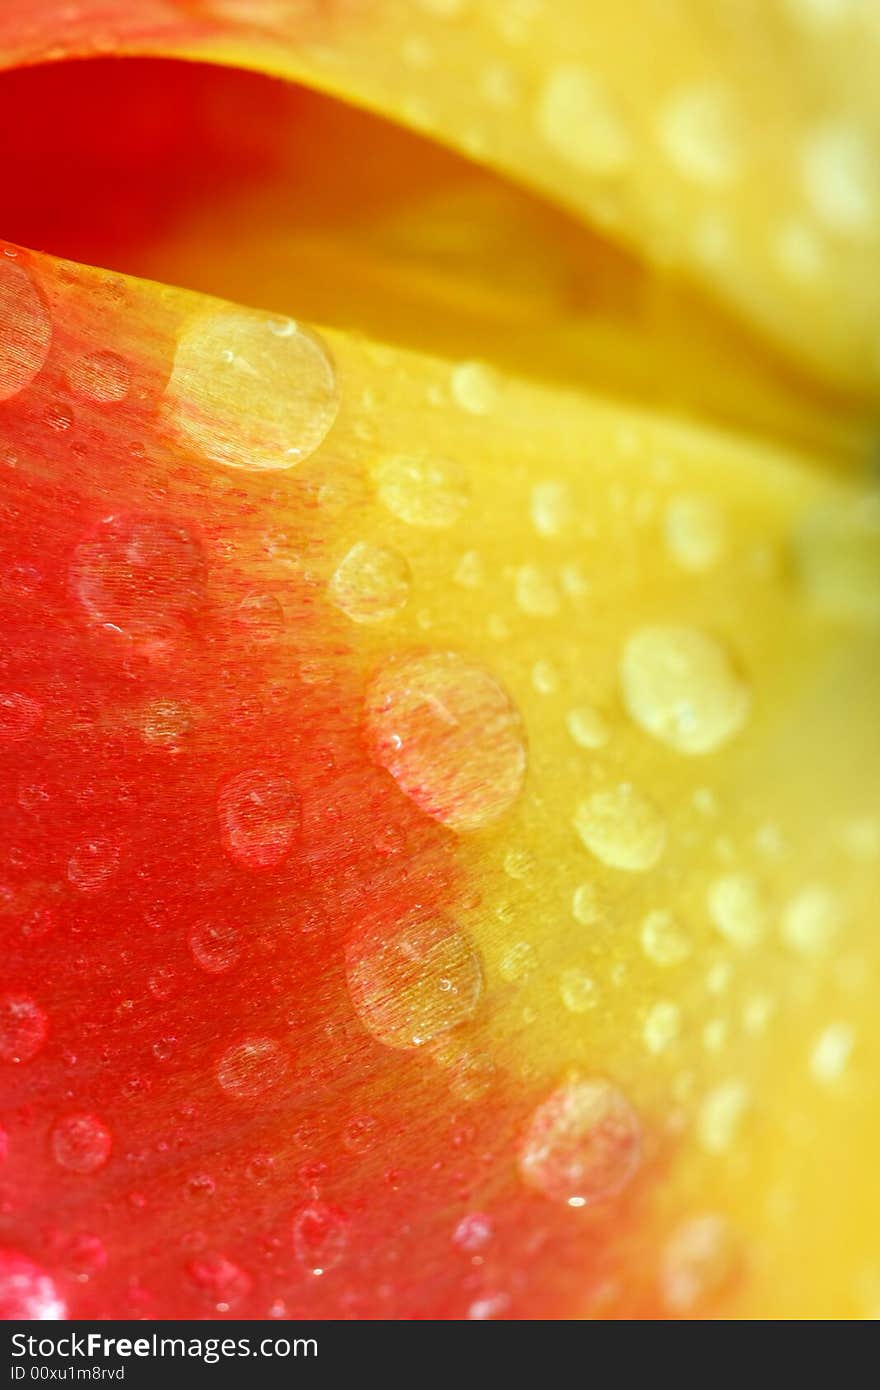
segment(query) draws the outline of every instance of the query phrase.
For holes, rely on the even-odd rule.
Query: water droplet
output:
[[[392,660],[381,670],[368,689],[366,703],[368,735],[375,758],[422,811],[459,833],[481,829],[501,817],[519,796],[525,775],[526,753],[521,718],[503,689],[486,671],[453,653],[438,652]]]
[[[30,1061],[41,1049],[48,1035],[48,1019],[42,1008],[28,995],[10,993],[0,996],[0,1060],[5,1062],[22,1063]]]
[[[470,1255],[477,1254],[488,1246],[494,1234],[494,1227],[491,1217],[481,1212],[470,1212],[458,1222],[452,1234],[452,1244],[463,1253]]]
[[[482,561],[478,553],[474,551],[469,551],[462,555],[455,570],[453,577],[456,583],[467,588],[477,588],[483,583],[484,577]]]
[[[458,406],[473,415],[489,415],[496,408],[498,397],[498,381],[495,373],[491,368],[480,362],[466,362],[457,366],[452,373],[451,386],[453,399]]]
[[[761,940],[766,928],[766,911],[760,886],[754,877],[746,873],[734,873],[721,877],[710,885],[707,896],[708,913],[717,930],[733,944],[742,949],[752,948]]]
[[[74,594],[93,621],[138,639],[166,638],[192,619],[203,606],[206,595],[206,567],[200,547],[187,530],[173,521],[160,517],[110,516],[103,520],[76,546],[70,568],[70,582]]]
[[[5,257],[0,257],[0,401],[10,400],[28,386],[41,369],[48,355],[52,333],[49,313],[35,284],[25,270]]]
[[[252,1279],[241,1267],[220,1254],[208,1253],[191,1261],[187,1267],[187,1272],[193,1284],[208,1297],[218,1311],[224,1312],[247,1297],[252,1288]]]
[[[342,1135],[342,1141],[344,1145],[350,1152],[358,1154],[370,1151],[378,1141],[380,1134],[379,1122],[373,1117],[369,1115],[358,1115],[351,1118],[345,1125]]]
[[[808,132],[801,149],[801,173],[804,190],[815,215],[830,232],[843,236],[861,237],[872,230],[880,212],[880,182],[877,152],[872,146],[866,131],[842,121],[830,121]]]
[[[641,1127],[632,1106],[620,1090],[606,1079],[571,1079],[556,1090],[533,1113],[519,1151],[519,1172],[525,1184],[555,1201],[581,1206],[601,1202],[619,1193],[633,1177],[639,1165],[641,1149]]]
[[[8,743],[21,742],[34,734],[43,722],[44,714],[43,706],[32,697],[19,693],[2,693],[0,697],[0,742]]]
[[[230,856],[252,871],[276,867],[282,863],[290,853],[299,832],[301,821],[300,803],[291,783],[284,777],[258,769],[250,769],[235,775],[222,786],[218,799],[218,813],[223,844]]]
[[[235,611],[235,622],[252,642],[273,642],[283,632],[285,624],[284,611],[278,598],[272,593],[253,593],[245,596],[238,605]]]
[[[402,609],[408,600],[410,588],[410,571],[405,559],[393,550],[359,541],[351,548],[338,565],[328,585],[328,595],[332,603],[354,622],[362,624],[372,624],[387,621]]]
[[[655,910],[648,914],[643,921],[641,931],[641,943],[644,953],[654,964],[664,967],[670,967],[680,964],[690,955],[691,946],[687,936],[679,924],[669,912],[662,910]]]
[[[514,943],[505,950],[499,962],[499,971],[503,979],[509,983],[518,983],[524,981],[535,970],[537,963],[537,957],[533,946],[528,941],[520,941]]]
[[[695,755],[712,753],[730,739],[744,724],[750,705],[749,692],[734,671],[724,650],[716,641],[693,628],[644,627],[627,641],[621,663],[621,681],[624,703],[633,720],[650,735],[680,753]]]
[[[473,1301],[469,1306],[467,1313],[468,1320],[491,1320],[501,1316],[509,1309],[511,1302],[510,1295],[504,1292],[498,1292],[485,1295]]]
[[[119,403],[128,393],[131,382],[131,374],[127,363],[115,353],[108,351],[99,351],[78,359],[68,371],[68,381],[75,394],[99,404]]]
[[[823,885],[817,884],[804,888],[790,900],[783,910],[781,925],[781,935],[786,945],[797,954],[809,957],[816,957],[825,954],[834,942],[841,926],[842,914],[838,899],[832,891]]]
[[[724,516],[717,504],[710,499],[697,496],[682,496],[672,500],[667,507],[665,522],[665,540],[668,551],[677,564],[687,571],[698,573],[711,569],[721,558],[726,541]]]
[[[605,745],[609,737],[608,726],[598,711],[588,706],[581,706],[570,711],[566,717],[566,723],[570,736],[578,746],[587,749],[596,749]]]
[[[702,1147],[709,1153],[721,1153],[730,1148],[735,1139],[743,1116],[750,1102],[749,1089],[743,1081],[734,1079],[720,1084],[704,1097],[697,1114],[697,1136]]]
[[[551,578],[538,566],[531,564],[520,566],[516,575],[516,601],[520,609],[529,616],[540,617],[551,617],[559,611],[560,601],[558,592]]]
[[[722,185],[731,181],[739,172],[741,163],[741,137],[738,120],[730,93],[721,87],[707,84],[683,89],[673,94],[661,114],[658,134],[663,149],[678,172],[687,178],[704,185]]]
[[[650,801],[629,784],[622,784],[615,788],[596,793],[580,804],[575,817],[574,826],[583,843],[597,858],[608,866],[631,872],[647,871],[658,863],[663,853],[666,841],[666,827],[658,810]]]
[[[596,1007],[598,1000],[598,991],[594,980],[580,968],[570,967],[562,972],[559,982],[559,993],[565,1007],[570,1013],[583,1014]]]
[[[142,736],[146,743],[170,748],[179,744],[181,740],[191,729],[194,721],[192,711],[186,706],[172,700],[158,699],[145,706],[140,715],[139,722]]]
[[[551,538],[560,535],[571,522],[574,511],[569,487],[565,483],[551,480],[539,483],[533,487],[531,497],[531,514],[533,525],[540,536]]]
[[[285,469],[297,464],[318,450],[335,421],[340,403],[335,368],[321,339],[289,319],[277,319],[255,312],[231,309],[198,316],[186,325],[178,341],[166,398],[170,413],[182,438],[213,462],[253,471]]]
[[[829,1025],[820,1033],[815,1042],[810,1055],[809,1068],[814,1079],[824,1085],[831,1085],[838,1081],[845,1071],[854,1045],[855,1037],[853,1028],[847,1022],[838,1022]]]
[[[189,933],[188,943],[196,963],[209,974],[220,974],[232,968],[238,961],[241,950],[240,936],[235,927],[227,924],[216,924],[207,922],[195,925]]]
[[[109,1159],[113,1144],[112,1131],[94,1114],[76,1114],[60,1119],[53,1127],[50,1140],[52,1155],[60,1167],[78,1174],[91,1174],[105,1165]]]
[[[119,868],[120,854],[118,844],[104,837],[97,837],[78,846],[70,857],[67,867],[67,877],[72,886],[82,893],[97,893],[104,888]]]
[[[220,1058],[217,1068],[217,1078],[220,1086],[230,1096],[246,1100],[259,1098],[278,1088],[288,1073],[288,1060],[280,1045],[272,1039],[263,1037],[248,1037],[229,1047]]]
[[[46,1272],[27,1257],[15,1251],[0,1250],[0,1320],[6,1321],[63,1320],[67,1319],[67,1308],[54,1282]],[[0,322],[3,322],[2,299],[0,299]],[[2,373],[2,359],[0,359],[0,373]]]
[[[344,1256],[349,1238],[349,1222],[340,1212],[324,1203],[317,1201],[302,1208],[294,1219],[293,1228],[293,1242],[295,1255],[301,1264],[315,1275],[323,1275],[340,1263]]]
[[[602,910],[597,892],[594,885],[590,883],[582,883],[575,888],[572,897],[572,914],[577,922],[584,926],[591,926],[597,924],[602,918]]]
[[[540,94],[537,110],[537,124],[539,132],[555,155],[581,172],[593,175],[614,175],[623,171],[631,159],[631,143],[629,134],[599,78],[586,69],[574,64],[560,65],[551,73]]]
[[[409,525],[432,529],[444,529],[452,526],[467,506],[469,495],[467,476],[461,465],[451,459],[413,455],[387,457],[374,466],[372,473],[380,501],[395,516]]]
[[[672,1001],[660,1001],[651,1007],[645,1019],[643,1030],[643,1038],[646,1046],[651,1053],[658,1054],[665,1050],[679,1034],[681,1021],[680,1008]]]
[[[711,1213],[690,1218],[682,1223],[671,1235],[664,1248],[661,1262],[660,1285],[665,1306],[675,1313],[686,1314],[704,1299],[719,1292],[731,1277],[735,1260],[735,1247],[729,1223],[721,1216]]]
[[[387,1047],[402,1049],[417,1048],[474,1017],[483,988],[483,975],[479,959],[466,936],[456,926],[441,919],[415,920],[399,924],[391,935],[385,925],[365,924],[352,933],[346,948],[346,977],[353,1007],[370,1033]]]

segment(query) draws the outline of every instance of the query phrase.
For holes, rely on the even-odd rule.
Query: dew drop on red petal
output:
[[[67,1116],[57,1121],[51,1132],[51,1149],[53,1157],[58,1165],[68,1171],[79,1174],[91,1174],[105,1165],[110,1157],[113,1144],[113,1138],[110,1130],[97,1116],[88,1113]]]
[[[0,1250],[0,1320],[64,1320],[67,1315],[67,1309],[54,1282],[48,1274],[30,1259],[16,1251]]]
[[[43,724],[44,712],[42,705],[32,697],[18,692],[0,693],[0,743],[11,743],[23,741],[32,735]]]
[[[39,1051],[45,1042],[48,1032],[48,1019],[43,1009],[29,995],[9,993],[0,997],[0,1061],[19,1063],[30,1061]]]
[[[293,1241],[295,1254],[300,1263],[315,1275],[324,1274],[339,1264],[343,1258],[349,1240],[349,1223],[346,1217],[336,1209],[322,1202],[316,1201],[302,1208],[293,1220]]]
[[[192,619],[204,604],[206,596],[206,565],[199,543],[183,526],[164,517],[116,515],[103,519],[76,547],[70,565],[70,589],[91,620],[137,639],[154,639],[172,635],[174,628]]]
[[[220,1087],[229,1095],[239,1099],[257,1099],[276,1089],[286,1076],[288,1069],[288,1060],[281,1046],[273,1039],[262,1037],[250,1037],[233,1044],[222,1055],[217,1066],[217,1077]]]
[[[258,870],[276,867],[284,861],[290,853],[299,832],[301,818],[299,801],[290,780],[277,774],[257,769],[240,772],[221,787],[218,802],[218,812],[223,843],[228,855],[249,869]]]

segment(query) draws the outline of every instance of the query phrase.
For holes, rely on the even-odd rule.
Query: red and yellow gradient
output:
[[[653,89],[601,6],[591,43],[609,107],[587,112],[570,7],[377,4],[269,6],[246,34],[239,5],[127,5],[116,23],[44,4],[4,20],[0,40],[10,65],[107,50],[224,59],[310,81],[431,131],[594,221],[617,198],[601,235],[447,151],[305,90],[193,64],[108,58],[10,73],[0,88],[5,113],[29,112],[3,192],[0,270],[0,438],[3,447],[2,908],[7,961],[0,1017],[5,1132],[0,1303],[5,1315],[410,1318],[872,1316],[880,1293],[874,918],[880,856],[877,500],[868,473],[878,324],[863,266],[880,233],[850,159],[846,224],[809,226],[824,270],[796,286],[766,250],[779,189],[771,150],[744,188],[717,170],[754,167],[754,139],[677,133],[678,173],[645,145]],[[735,96],[760,25],[751,16],[720,46],[693,4],[655,51],[651,82],[698,66]],[[782,150],[813,101],[804,5],[774,8],[773,25],[802,25],[769,102]],[[711,210],[739,257],[709,264],[663,232],[706,225]],[[877,109],[850,66],[849,121],[870,141]],[[459,84],[478,65],[487,111],[479,128]],[[515,7],[532,43],[500,35]]]

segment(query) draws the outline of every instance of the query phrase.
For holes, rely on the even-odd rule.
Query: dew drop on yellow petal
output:
[[[167,394],[168,413],[181,439],[213,462],[252,471],[289,469],[310,456],[322,443],[337,417],[339,401],[336,372],[327,350],[318,336],[292,321],[243,310],[225,309],[191,318],[179,336]]]
[[[396,517],[409,525],[427,529],[446,529],[452,526],[468,504],[468,486],[465,470],[455,460],[427,455],[396,455],[383,458],[373,466],[372,475],[380,502]]]
[[[631,142],[629,133],[600,79],[587,69],[577,64],[565,64],[555,69],[548,77],[540,93],[537,110],[537,129],[548,147],[558,158],[583,173],[603,175],[618,174],[626,168],[631,158]]]
[[[726,653],[717,641],[694,628],[657,626],[640,629],[625,643],[620,672],[624,703],[633,720],[654,738],[679,752],[693,756],[715,751],[736,734],[744,724],[750,705],[750,693],[733,668]]]
[[[375,760],[391,774],[401,789],[423,812],[458,832],[475,831],[495,821],[508,810],[521,792],[526,766],[525,737],[520,717],[505,691],[488,672],[453,652],[432,652],[390,661],[373,680],[366,695],[367,735]]]
[[[666,827],[660,812],[652,802],[630,784],[622,784],[614,788],[595,793],[580,804],[575,815],[574,826],[583,843],[597,858],[608,866],[631,872],[641,872],[651,869],[661,858],[666,843]]]

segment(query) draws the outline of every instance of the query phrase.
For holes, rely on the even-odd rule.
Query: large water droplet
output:
[[[368,1031],[385,1046],[400,1049],[416,1048],[474,1017],[482,991],[483,977],[480,961],[468,939],[456,926],[442,919],[418,919],[399,925],[391,934],[385,926],[368,923],[355,931],[346,946],[346,975],[352,1004]]]
[[[387,621],[405,606],[409,595],[410,583],[409,568],[404,558],[394,550],[358,541],[338,564],[328,586],[328,595],[332,603],[354,622],[362,624],[372,624]]]
[[[48,1019],[43,1009],[28,995],[9,993],[0,997],[0,1061],[22,1063],[29,1061],[37,1054],[45,1042],[48,1032]]]
[[[301,821],[300,803],[291,783],[283,776],[257,769],[240,772],[224,784],[218,798],[218,813],[224,847],[231,856],[249,869],[257,870],[276,867],[287,858],[297,837]]]
[[[73,592],[92,620],[137,639],[155,640],[174,636],[204,605],[206,589],[206,568],[200,546],[186,529],[164,517],[123,515],[106,517],[77,546],[70,566],[70,581]]]
[[[553,1200],[579,1206],[601,1202],[619,1193],[633,1177],[639,1165],[641,1149],[641,1129],[637,1115],[621,1090],[605,1079],[571,1079],[556,1090],[534,1111],[519,1149],[519,1172],[525,1184]]]
[[[622,784],[615,788],[595,793],[579,805],[574,822],[575,828],[583,843],[596,857],[609,866],[631,872],[644,872],[656,865],[663,853],[666,839],[666,827],[658,810],[650,801],[629,784]]]
[[[67,867],[67,877],[72,886],[84,893],[95,893],[101,891],[114,875],[119,865],[120,857],[119,847],[115,842],[105,837],[97,837],[78,846],[71,855]]]
[[[45,1271],[27,1257],[15,1251],[0,1250],[0,1320],[6,1321],[63,1320],[67,1318],[67,1309],[54,1282]]]
[[[369,687],[366,700],[367,731],[374,756],[422,811],[458,832],[475,831],[493,822],[506,812],[521,792],[526,764],[525,740],[521,720],[505,691],[486,671],[453,653],[436,652],[388,662]]]
[[[42,367],[48,355],[52,334],[49,313],[37,288],[25,270],[0,254],[0,401],[9,400],[28,386]]]
[[[295,1254],[300,1263],[315,1275],[322,1275],[340,1263],[344,1255],[349,1235],[349,1222],[340,1212],[320,1201],[315,1201],[302,1208],[294,1219],[293,1228],[293,1241]]]
[[[179,433],[204,456],[221,464],[254,471],[288,469],[314,453],[326,437],[337,416],[339,401],[336,373],[323,341],[291,320],[273,318],[259,313],[230,309],[199,316],[188,323],[179,338],[167,393],[168,407]]]
[[[51,1132],[51,1151],[56,1162],[68,1171],[80,1174],[90,1174],[107,1164],[112,1149],[113,1141],[111,1132],[97,1116],[88,1113],[67,1116],[56,1123]]]
[[[240,955],[241,945],[238,931],[231,925],[206,922],[195,925],[189,933],[188,941],[191,952],[197,964],[210,975],[224,973],[235,965]]]
[[[632,718],[652,737],[681,753],[696,755],[714,752],[738,732],[745,721],[750,705],[750,693],[733,669],[723,648],[713,639],[694,629],[656,626],[644,628],[632,636],[626,644],[621,663],[621,679],[624,702]]]

